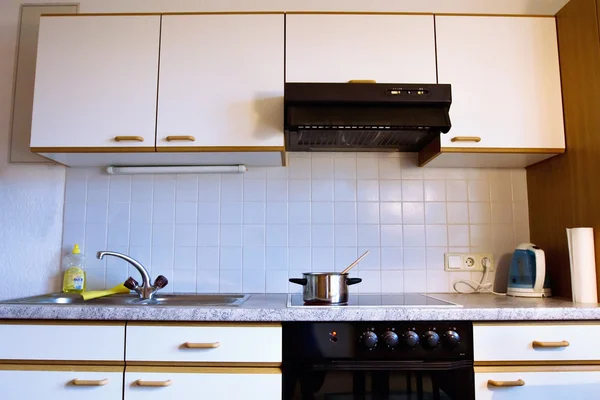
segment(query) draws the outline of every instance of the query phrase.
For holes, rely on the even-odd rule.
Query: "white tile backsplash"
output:
[[[416,156],[411,154],[365,153],[291,153],[288,168],[253,168],[243,175],[177,175],[109,176],[97,169],[67,169],[63,245],[65,252],[78,242],[88,256],[88,288],[93,289],[113,286],[130,275],[137,277],[137,272],[118,260],[97,260],[92,254],[105,249],[126,252],[147,266],[154,276],[161,273],[171,280],[169,292],[301,292],[301,286],[288,283],[288,279],[310,271],[340,271],[367,249],[372,253],[352,272],[364,281],[352,288],[353,292],[366,293],[393,292],[448,292],[454,281],[472,275],[444,272],[444,253],[450,251],[492,252],[497,260],[519,243],[529,240],[526,170],[460,169],[421,169],[416,166]]]

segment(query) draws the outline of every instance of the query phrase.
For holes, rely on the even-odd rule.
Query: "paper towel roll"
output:
[[[567,229],[568,244],[569,248],[571,277],[572,287],[573,301],[580,303],[598,303],[596,280],[596,270],[594,240],[593,228],[574,228],[572,229]]]

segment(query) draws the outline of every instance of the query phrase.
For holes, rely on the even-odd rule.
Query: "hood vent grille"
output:
[[[429,142],[440,134],[419,130],[404,130],[400,131],[392,129],[378,130],[373,130],[366,127],[358,127],[354,129],[301,129],[288,133],[288,146],[297,151],[316,151],[320,150],[329,151],[335,150],[340,151],[398,151],[411,152],[418,151],[423,140]]]
[[[450,85],[351,84],[294,83],[288,83],[285,88],[285,129],[287,151],[393,151],[416,152],[450,129],[449,110],[451,100]]]

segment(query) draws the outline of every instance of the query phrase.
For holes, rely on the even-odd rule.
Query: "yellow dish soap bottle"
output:
[[[63,260],[63,267],[65,269],[63,281],[63,292],[68,293],[74,292],[75,293],[80,293],[84,291],[86,287],[86,275],[84,269],[84,265],[85,257],[81,252],[78,244],[75,244],[71,253],[67,254]]]

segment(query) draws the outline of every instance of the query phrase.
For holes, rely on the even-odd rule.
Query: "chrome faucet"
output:
[[[161,275],[157,277],[153,284],[150,283],[150,277],[148,272],[144,266],[141,263],[129,256],[121,253],[109,251],[101,251],[97,252],[97,259],[103,259],[104,256],[112,256],[120,258],[126,261],[138,270],[142,278],[142,283],[141,287],[134,278],[130,277],[123,283],[125,287],[136,292],[142,300],[148,300],[152,299],[155,293],[166,286],[168,282],[167,278]]]

